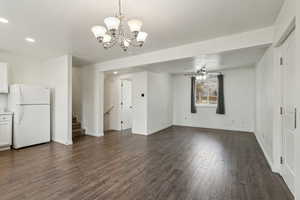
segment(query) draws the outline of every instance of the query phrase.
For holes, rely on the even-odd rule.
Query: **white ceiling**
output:
[[[9,24],[0,24],[0,51],[31,55],[43,59],[68,53],[74,56],[77,65],[88,63],[92,63],[150,51],[208,39],[231,34],[260,28],[272,25],[277,15],[284,0],[171,0],[123,0],[124,8],[125,12],[129,18],[134,17],[141,18],[144,22],[144,30],[150,34],[144,49],[132,50],[128,53],[123,52],[117,48],[106,51],[99,45],[98,45],[90,31],[91,26],[98,24],[103,24],[103,18],[115,14],[117,7],[117,0],[0,0],[0,16],[9,20]],[[23,40],[26,36],[35,38],[37,42],[34,44],[29,44]]]
[[[182,74],[189,72],[195,72],[197,68],[201,68],[204,63],[209,71],[222,71],[227,69],[243,67],[247,67],[254,66],[261,58],[267,49],[267,46],[261,46],[257,47],[253,47],[245,49],[241,49],[232,51],[224,52],[218,54],[208,55],[203,55],[196,58],[189,58],[159,63],[143,66],[128,68],[123,70],[119,70],[117,74],[123,74],[144,71],[149,71],[159,73]],[[113,71],[107,71],[106,74],[109,75],[113,75]]]

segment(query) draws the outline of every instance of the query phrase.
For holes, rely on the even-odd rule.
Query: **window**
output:
[[[207,105],[212,105],[216,106],[218,101],[218,81],[217,77],[210,77],[205,80],[196,80],[196,89],[195,87],[196,93],[196,105],[202,106],[202,105],[206,106]]]

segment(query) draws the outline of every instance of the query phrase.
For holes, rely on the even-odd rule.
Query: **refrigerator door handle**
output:
[[[19,113],[19,123],[20,125],[22,121],[24,116],[24,111],[23,106],[20,106]]]
[[[18,103],[23,103],[23,96],[22,91],[22,87],[19,87],[20,97],[20,102]]]

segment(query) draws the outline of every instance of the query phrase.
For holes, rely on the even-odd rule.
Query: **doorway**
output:
[[[132,128],[132,81],[130,80],[121,80],[121,130],[124,131],[128,130]]]
[[[131,131],[133,121],[132,118],[133,113],[132,108],[132,79],[130,74],[110,74],[108,73],[105,78],[104,83],[104,129],[105,133],[114,132],[123,132]]]
[[[293,194],[294,194],[294,174],[295,170],[294,159],[294,143],[297,125],[297,116],[296,97],[297,93],[295,85],[297,80],[296,73],[296,46],[295,31],[293,31],[288,37],[284,43],[279,47],[279,50],[281,55],[280,59],[281,83],[281,119],[282,125],[281,136],[282,140],[281,167],[281,174],[286,183]]]

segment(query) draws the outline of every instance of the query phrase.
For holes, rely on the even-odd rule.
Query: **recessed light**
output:
[[[0,17],[0,22],[3,23],[7,24],[8,22],[8,20],[4,18]]]
[[[35,39],[33,38],[28,37],[24,39],[28,42],[34,43],[35,41]]]
[[[113,74],[118,74],[118,72],[116,71],[114,71]]]

